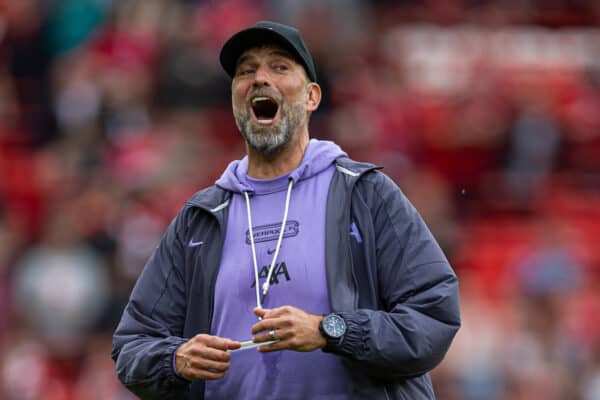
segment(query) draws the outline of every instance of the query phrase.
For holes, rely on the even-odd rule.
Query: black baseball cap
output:
[[[251,27],[238,32],[231,37],[222,47],[220,55],[220,63],[230,77],[234,77],[238,59],[244,51],[252,47],[268,44],[277,44],[281,45],[289,51],[304,67],[308,77],[311,81],[316,82],[316,74],[312,58],[297,28],[286,25],[269,21],[260,21]]]

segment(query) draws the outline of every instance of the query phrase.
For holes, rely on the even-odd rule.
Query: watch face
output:
[[[325,317],[322,324],[324,332],[329,336],[333,338],[340,338],[345,334],[346,330],[346,325],[344,320],[339,316],[335,314],[330,314]]]

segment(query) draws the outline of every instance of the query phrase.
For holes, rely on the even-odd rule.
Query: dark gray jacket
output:
[[[435,399],[428,372],[440,363],[460,325],[457,279],[444,255],[418,213],[394,183],[372,165],[340,158],[329,190],[326,223],[326,270],[331,308],[345,317],[348,329],[342,345],[332,351],[341,356],[350,373],[353,398],[378,399]],[[194,194],[172,222],[136,284],[121,321],[114,334],[112,354],[120,380],[133,392],[144,399],[203,399],[204,381],[190,383],[175,376],[172,369],[172,355],[178,346],[196,334],[209,333],[213,312],[214,290],[226,228],[230,192],[213,186]],[[203,246],[188,246],[191,240],[204,242]]]

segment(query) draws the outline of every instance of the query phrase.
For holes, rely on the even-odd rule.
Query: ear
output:
[[[309,82],[307,90],[308,91],[307,100],[307,111],[311,112],[315,111],[318,107],[320,103],[321,99],[321,88],[317,83],[313,82]]]

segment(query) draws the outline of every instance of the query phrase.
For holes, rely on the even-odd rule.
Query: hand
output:
[[[259,352],[268,352],[282,350],[292,350],[304,352],[308,352],[325,347],[326,341],[320,332],[319,328],[319,324],[323,317],[319,315],[310,314],[300,309],[290,306],[283,306],[283,307],[272,309],[255,308],[254,313],[263,319],[252,327],[253,341],[259,343],[273,340],[268,331],[274,330],[275,334],[275,338],[280,341],[275,343],[258,347]]]
[[[190,381],[201,380],[212,380],[222,378],[230,367],[230,354],[228,350],[238,349],[241,345],[240,343],[232,340],[204,334],[200,334],[195,336],[180,346],[175,354],[176,360],[176,369],[179,375]]]

